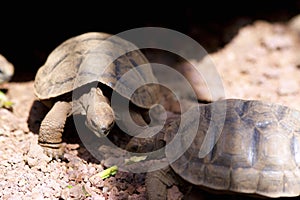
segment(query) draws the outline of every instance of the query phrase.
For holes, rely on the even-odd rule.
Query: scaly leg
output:
[[[49,156],[57,158],[58,157],[62,156],[63,152],[62,139],[62,134],[64,130],[65,123],[67,118],[71,112],[71,107],[70,103],[61,101],[59,101],[55,103],[51,109],[47,114],[43,120],[40,127],[38,140],[39,144],[43,147],[45,151]]]
[[[169,167],[166,168],[151,172],[148,172],[146,178],[146,185],[147,195],[149,200],[166,200],[167,198],[167,187],[169,187],[176,183],[176,181],[173,175],[172,169]]]
[[[179,186],[180,190],[185,194],[189,193],[191,189],[191,185],[185,181],[178,175],[172,170],[170,166],[158,170],[157,171],[149,172],[147,173],[145,182],[146,184],[146,189],[147,195],[149,200],[166,200],[167,198],[167,188],[171,187],[171,186],[175,185]]]

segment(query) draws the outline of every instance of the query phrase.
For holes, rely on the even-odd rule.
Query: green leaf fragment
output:
[[[13,102],[9,101],[7,101],[3,103],[3,107],[7,108],[11,108],[13,104]]]
[[[101,179],[105,179],[111,176],[116,174],[118,170],[118,168],[115,164],[114,166],[108,168],[104,170],[97,174],[97,177],[98,175]]]
[[[1,91],[0,92],[0,107],[9,108],[11,108],[13,104],[13,102],[9,101],[6,95]]]
[[[148,157],[146,156],[133,156],[128,159],[125,159],[125,164],[129,165],[130,164],[140,162],[146,159]]]

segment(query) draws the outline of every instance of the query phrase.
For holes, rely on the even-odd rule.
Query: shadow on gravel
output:
[[[85,126],[85,116],[78,116],[77,114],[76,119],[77,126],[75,126],[74,120],[73,116],[68,117],[65,126],[62,138],[63,143],[67,144],[66,154],[71,149],[68,149],[68,145],[73,146],[77,144],[80,148],[77,148],[77,156],[88,162],[96,163],[100,163],[102,161],[100,153],[96,157],[92,155],[89,151],[91,145],[94,149],[100,147],[103,142],[92,132]],[[32,105],[30,109],[29,116],[27,120],[29,130],[35,134],[39,134],[40,125],[42,121],[48,112],[49,108],[39,101],[35,100]],[[127,134],[123,133],[118,127],[114,127],[109,135],[107,136],[111,142],[123,148],[125,147],[130,138]],[[86,145],[90,146],[87,149]]]

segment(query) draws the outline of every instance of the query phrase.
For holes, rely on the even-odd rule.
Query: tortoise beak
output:
[[[106,137],[110,132],[114,125],[114,123],[113,123],[108,126],[110,127],[100,127],[96,130],[93,130],[94,134],[98,137]]]
[[[111,131],[107,130],[105,132],[93,131],[96,136],[100,138],[102,137],[106,137],[109,133]]]
[[[106,136],[110,133],[110,128],[104,127],[100,128],[99,127],[98,133],[101,135],[103,136],[101,137]]]

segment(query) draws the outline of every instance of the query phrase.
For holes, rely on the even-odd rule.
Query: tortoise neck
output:
[[[100,88],[98,87],[91,87],[88,93],[84,93],[80,99],[80,102],[83,107],[83,109],[87,111],[89,107],[93,107],[93,108],[98,104],[102,102],[106,102],[109,103],[108,99],[103,94]]]

